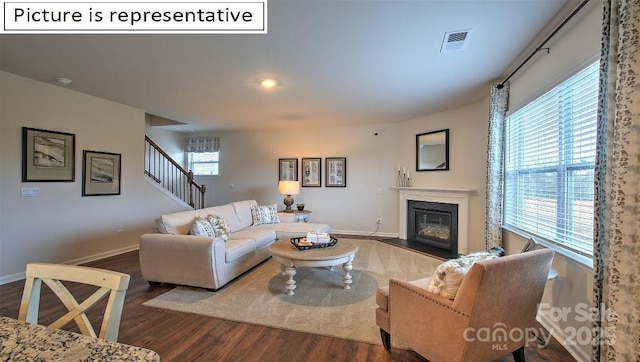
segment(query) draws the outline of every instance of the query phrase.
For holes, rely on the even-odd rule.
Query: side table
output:
[[[286,212],[282,210],[278,211],[279,222],[288,223],[297,223],[301,222],[308,223],[310,217],[311,211],[307,210],[301,210],[303,211],[295,210],[291,212]]]

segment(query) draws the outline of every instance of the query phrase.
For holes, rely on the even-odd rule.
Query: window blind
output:
[[[189,160],[189,169],[196,175],[219,175],[219,152],[205,152],[203,153],[195,152],[188,153]]]
[[[504,198],[504,222],[506,226],[521,230],[584,256],[591,257],[593,252],[593,226],[594,166],[595,162],[599,64],[597,61],[508,117],[506,126]]]

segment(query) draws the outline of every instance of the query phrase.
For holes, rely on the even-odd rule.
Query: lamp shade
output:
[[[299,194],[300,190],[300,186],[299,181],[279,181],[278,187],[278,191],[280,194],[287,195],[295,195]]]

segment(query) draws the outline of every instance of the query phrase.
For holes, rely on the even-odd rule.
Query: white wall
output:
[[[558,35],[550,45],[550,52],[537,55],[511,82],[510,97],[510,112],[514,111],[541,95],[583,67],[597,60],[600,54],[600,46],[602,10],[600,2],[593,2],[566,26],[562,34]],[[553,330],[558,340],[565,343],[566,348],[579,360],[590,360],[591,349],[589,345],[577,343],[575,333],[586,333],[591,327],[590,321],[579,321],[580,317],[576,308],[592,304],[592,269],[556,253],[553,266],[560,273],[558,278],[548,282],[542,302],[553,308],[563,308],[569,312],[565,318],[557,320],[549,308],[542,308],[546,310],[542,315],[542,323],[549,329]],[[524,245],[527,239],[514,233],[504,230],[504,240],[508,253],[518,252]]]
[[[78,263],[137,248],[139,237],[142,233],[153,230],[155,217],[165,212],[179,211],[180,207],[168,198],[159,195],[158,191],[144,180],[143,159],[145,123],[144,111],[83,94],[57,86],[32,80],[0,71],[0,201],[0,284],[22,278],[27,262],[40,262]],[[75,134],[75,182],[21,182],[22,127],[38,128]],[[82,197],[82,150],[113,152],[122,154],[121,196]],[[36,197],[21,197],[20,187],[39,187],[40,195]]]
[[[277,191],[279,158],[298,158],[300,169],[302,157],[322,157],[322,187],[301,187],[301,194],[293,196],[296,202],[304,201],[307,209],[312,211],[311,221],[331,224],[333,232],[367,234],[375,231],[377,218],[383,219],[378,235],[396,236],[397,232],[395,202],[395,192],[390,189],[394,181],[393,167],[397,159],[395,145],[396,140],[395,125],[368,125],[360,126],[297,130],[269,131],[227,132],[216,133],[220,138],[220,177],[197,177],[195,180],[207,186],[206,205],[218,205],[241,199],[255,199],[262,204],[278,204],[279,208],[283,208],[283,197]],[[325,157],[347,157],[346,188],[325,187]]]
[[[184,150],[185,134],[177,132],[169,131],[163,129],[163,126],[151,126],[147,123],[145,123],[145,134],[175,161],[180,164],[183,168],[187,169]]]
[[[242,199],[255,199],[262,204],[276,203],[281,208],[284,196],[277,193],[278,158],[298,158],[300,166],[302,157],[322,157],[322,188],[302,187],[300,195],[294,195],[296,202],[304,201],[307,209],[312,210],[311,221],[331,224],[334,232],[349,234],[369,234],[376,231],[375,219],[382,218],[382,224],[375,235],[396,237],[399,233],[398,216],[398,192],[390,187],[395,185],[397,163],[407,168],[412,176],[414,186],[474,189],[470,202],[470,250],[484,249],[485,197],[487,121],[488,105],[486,101],[463,108],[395,124],[338,127],[300,130],[224,132],[197,135],[216,135],[220,137],[221,172],[219,177],[196,177],[196,181],[207,186],[206,206],[218,205]],[[450,171],[415,173],[415,138],[417,134],[445,128],[450,128]],[[347,188],[326,188],[325,157],[347,157]]]

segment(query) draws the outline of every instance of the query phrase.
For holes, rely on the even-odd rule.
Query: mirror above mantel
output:
[[[449,129],[445,129],[437,131],[429,132],[416,135],[416,171],[440,171],[449,170]]]

